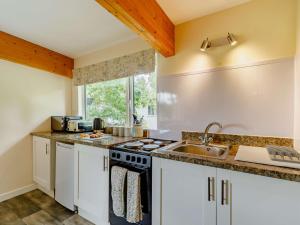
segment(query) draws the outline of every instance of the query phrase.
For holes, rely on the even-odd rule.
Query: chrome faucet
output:
[[[199,138],[202,144],[208,146],[206,145],[210,145],[208,144],[213,141],[213,138],[208,136],[209,129],[213,126],[215,125],[219,127],[220,128],[222,128],[222,124],[221,124],[217,122],[211,122],[213,123],[209,123],[205,130],[204,134],[201,136]]]

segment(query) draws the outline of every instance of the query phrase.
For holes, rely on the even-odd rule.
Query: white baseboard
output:
[[[34,190],[37,189],[37,185],[35,184],[30,184],[32,185],[25,186],[8,192],[0,194],[0,202],[3,202],[4,201],[15,197],[26,193]]]

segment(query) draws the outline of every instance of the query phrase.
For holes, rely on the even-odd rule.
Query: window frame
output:
[[[126,109],[127,117],[124,125],[127,127],[130,127],[133,123],[133,115],[132,117],[134,110],[134,76],[129,76],[128,78],[127,76],[126,87]],[[82,100],[82,104],[81,108],[84,119],[88,119],[87,118],[86,102],[87,104],[86,86],[89,84],[86,84],[82,86],[82,92],[81,96]],[[155,72],[149,75],[153,75],[157,76],[157,74]],[[156,95],[157,93],[157,86],[156,88]],[[157,103],[157,96],[156,98],[156,105]],[[135,75],[138,76],[140,75]],[[157,117],[157,112],[156,115]]]

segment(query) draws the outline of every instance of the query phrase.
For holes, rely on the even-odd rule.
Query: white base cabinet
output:
[[[79,214],[97,225],[104,225],[109,224],[109,155],[109,151],[106,149],[101,149],[97,147],[89,146],[85,145],[75,144],[74,158],[75,162],[75,177],[74,198],[75,204],[78,208]]]
[[[225,182],[228,181],[228,199],[229,197],[228,205],[221,205],[221,201],[218,201],[218,212],[217,216],[218,224],[227,225],[265,225],[269,224],[276,225],[296,225],[300,224],[299,216],[300,208],[300,196],[299,192],[300,188],[300,183],[267,177],[226,170],[218,169],[217,173],[219,185],[221,186],[222,178]],[[226,199],[226,189],[224,192]]]
[[[153,158],[153,225],[257,225],[264,225],[268,224],[277,225],[298,225],[300,220],[298,215],[300,211],[300,183],[244,173],[204,166],[157,158]]]
[[[51,149],[51,144],[50,139],[42,138],[41,137],[33,136],[33,179],[38,185],[40,189],[50,195],[53,195],[54,183],[53,179],[54,177],[54,166],[52,162],[55,162],[51,159],[53,159],[53,152]]]
[[[163,159],[153,158],[153,225],[216,225],[216,185],[215,181],[216,173],[216,168],[201,166]]]

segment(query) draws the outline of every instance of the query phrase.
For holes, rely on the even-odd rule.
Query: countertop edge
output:
[[[268,177],[296,182],[300,182],[300,169],[294,169],[290,168],[273,166],[240,161],[228,162],[225,160],[221,160],[205,157],[197,157],[185,156],[174,153],[166,152],[152,152],[151,156],[166,159],[173,160],[186,163],[191,163],[193,164],[207,166],[239,172]],[[232,157],[234,156],[229,156]]]
[[[108,149],[112,146],[118,144],[120,144],[127,141],[135,139],[136,138],[128,137],[112,137],[112,141],[109,143],[100,143],[100,141],[83,140],[72,138],[70,138],[76,134],[68,133],[61,133],[41,132],[32,132],[31,135],[52,140],[70,144],[79,144],[97,147],[100,148]],[[114,138],[119,140],[113,140]]]

